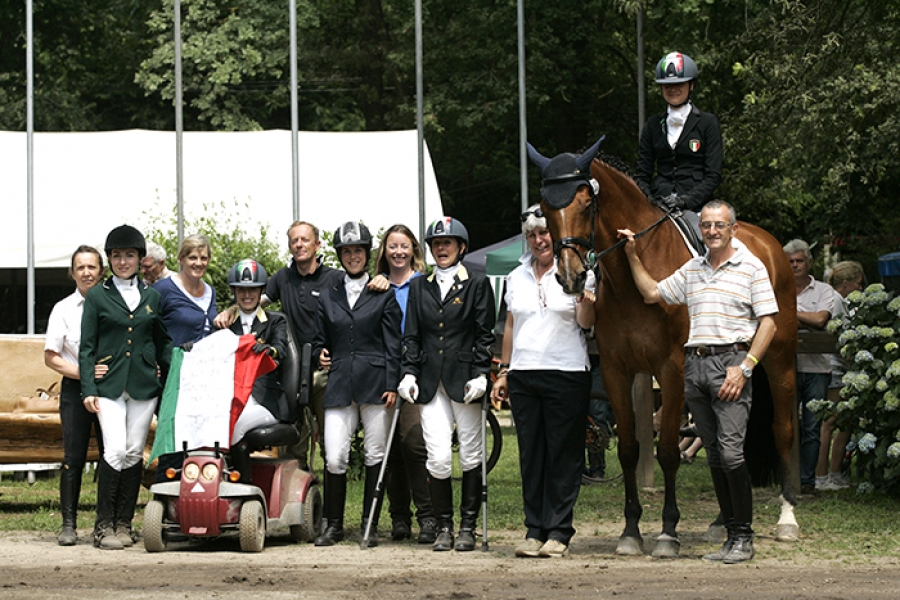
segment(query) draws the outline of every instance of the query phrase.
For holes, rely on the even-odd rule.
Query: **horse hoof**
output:
[[[643,538],[626,538],[624,537],[620,539],[616,549],[616,554],[623,556],[639,556],[643,555]]]
[[[776,541],[792,543],[799,540],[799,526],[796,524],[778,524],[776,527],[776,533],[775,537]]]
[[[727,529],[722,525],[711,524],[703,535],[703,541],[711,543],[723,543],[727,538]]]
[[[658,558],[662,559],[671,558],[676,558],[679,556],[680,548],[680,540],[676,537],[671,536],[667,534],[661,534],[657,539],[652,555],[653,558]]]

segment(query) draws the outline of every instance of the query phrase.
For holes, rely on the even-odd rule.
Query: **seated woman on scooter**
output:
[[[369,279],[366,269],[372,248],[372,237],[366,226],[354,220],[342,225],[334,234],[333,243],[345,272],[342,283],[325,288],[319,300],[313,349],[313,360],[317,359],[321,368],[330,371],[324,397],[325,497],[326,530],[315,540],[315,546],[331,546],[344,539],[343,520],[350,447],[361,418],[364,429],[365,492],[363,506],[362,531],[364,536],[370,510],[376,500],[376,491],[381,465],[384,459],[393,410],[396,401],[400,367],[400,328],[402,313],[393,290],[383,293],[371,292],[366,285]],[[378,546],[377,528],[379,508],[376,504],[375,516],[369,528],[368,547]]]
[[[266,352],[278,363],[284,355],[288,340],[288,323],[281,314],[267,312],[260,307],[260,301],[268,279],[265,268],[254,260],[245,258],[229,270],[228,281],[236,298],[239,314],[230,327],[231,331],[240,336],[250,334],[258,341],[252,349],[258,353]],[[281,422],[292,422],[292,415],[280,379],[280,371],[277,369],[255,380],[249,400],[234,425],[230,451],[233,466],[239,471],[241,483],[251,483],[250,449],[244,438],[246,433],[252,429]]]

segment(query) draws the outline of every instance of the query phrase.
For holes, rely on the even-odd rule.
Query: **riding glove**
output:
[[[398,386],[398,394],[405,400],[410,403],[414,403],[418,395],[418,391],[417,380],[415,376],[411,374],[407,374],[403,378]]]
[[[468,381],[465,386],[465,394],[463,399],[466,404],[468,404],[475,400],[480,398],[485,394],[487,387],[486,375],[479,375],[479,376]]]

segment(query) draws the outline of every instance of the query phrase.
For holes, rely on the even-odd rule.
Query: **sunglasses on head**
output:
[[[539,206],[538,208],[530,211],[526,211],[521,214],[520,219],[522,222],[526,222],[530,215],[534,215],[538,219],[543,218],[544,214]]]

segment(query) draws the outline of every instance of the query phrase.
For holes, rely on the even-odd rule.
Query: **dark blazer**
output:
[[[718,120],[714,114],[701,112],[693,105],[674,149],[669,146],[667,139],[667,113],[658,114],[649,119],[642,130],[639,148],[639,155],[635,180],[648,197],[666,196],[676,191],[688,210],[699,211],[713,196],[722,179],[722,153],[723,145]]]
[[[282,386],[280,368],[255,379],[251,393],[255,400],[281,421],[290,423],[296,421],[296,408],[289,403]],[[263,343],[273,346],[276,350],[276,362],[280,363],[285,356],[288,342],[287,321],[283,315],[267,312],[259,308],[251,326],[251,334],[259,343]],[[239,336],[244,335],[240,317],[231,324],[230,330]]]
[[[116,399],[125,391],[135,400],[145,400],[158,397],[162,390],[162,383],[157,374],[158,366],[164,378],[168,371],[171,358],[172,344],[159,311],[160,295],[136,277],[135,282],[140,292],[140,304],[131,312],[110,277],[101,284],[91,288],[86,296],[82,318],[82,333],[79,356],[82,396],[97,396]],[[109,372],[100,379],[94,379],[94,367],[97,362],[109,365]]]
[[[477,274],[470,275],[465,266],[461,266],[445,299],[441,300],[441,292],[434,273],[427,277],[418,277],[411,282],[403,341],[402,373],[416,376],[419,389],[418,403],[427,403],[432,400],[441,381],[452,401],[463,402],[465,383],[479,375],[489,376],[493,354],[495,311],[493,290],[487,278]]]
[[[399,383],[402,312],[392,289],[384,293],[375,293],[365,287],[351,310],[343,280],[323,290],[319,300],[312,356],[316,366],[323,348],[328,350],[332,361],[323,403],[325,408],[350,406],[351,401],[361,404],[383,403],[382,394],[386,391],[396,391]]]

